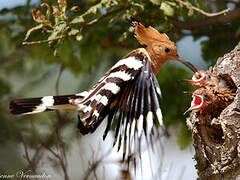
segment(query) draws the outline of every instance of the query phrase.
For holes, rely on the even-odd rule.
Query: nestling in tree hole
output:
[[[221,74],[217,75],[209,71],[199,70],[193,75],[192,80],[183,80],[189,83],[199,88],[199,89],[195,90],[192,94],[193,99],[191,103],[191,107],[186,111],[196,111],[197,118],[202,121],[201,126],[203,126],[200,131],[205,131],[201,134],[207,134],[207,136],[211,138],[213,142],[217,143],[221,143],[222,141],[223,132],[220,126],[215,124],[212,124],[212,120],[219,117],[222,111],[233,102],[237,88],[232,79],[228,74]]]
[[[195,150],[195,154],[194,158],[197,162],[196,166],[199,178],[199,179],[203,180],[207,179],[212,180],[234,180],[239,178],[240,174],[239,165],[240,167],[240,143],[240,118],[239,114],[240,104],[240,93],[239,89],[240,85],[240,73],[239,69],[240,55],[240,43],[232,51],[219,58],[215,65],[211,70],[221,84],[216,84],[216,90],[212,87],[205,86],[209,94],[213,93],[219,100],[222,104],[216,104],[212,107],[221,109],[215,113],[215,118],[205,110],[201,112],[192,112],[187,120],[187,124],[192,133],[193,139],[193,143]],[[198,81],[193,79],[195,83]]]

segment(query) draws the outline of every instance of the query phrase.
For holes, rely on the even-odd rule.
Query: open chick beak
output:
[[[194,110],[199,110],[203,108],[204,106],[204,99],[202,95],[196,94],[193,93],[192,97],[193,97],[191,104],[191,106],[188,110],[184,112],[184,116],[187,112]]]
[[[185,79],[181,81],[188,83],[189,83],[197,87],[202,87],[202,81],[198,80],[185,80]]]
[[[196,72],[193,76],[191,80],[183,80],[181,81],[189,83],[197,87],[201,87],[204,86],[206,78],[207,77],[203,74],[199,72]]]

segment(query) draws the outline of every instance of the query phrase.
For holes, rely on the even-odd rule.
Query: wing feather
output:
[[[139,51],[135,50],[123,59],[114,65],[104,76],[89,92],[88,96],[84,98],[78,106],[79,110],[80,120],[82,124],[85,127],[84,130],[87,134],[86,129],[89,129],[89,132],[93,132],[105,117],[103,115],[107,116],[107,114],[101,112],[106,110],[113,101],[117,98],[124,87],[135,78],[140,71],[143,65],[143,61],[145,57],[144,55],[139,55]],[[107,95],[103,95],[107,89],[111,93]],[[81,128],[80,131],[81,133]]]
[[[162,95],[158,82],[152,70],[150,59],[146,51],[141,53],[134,51],[133,53],[128,55],[111,68],[91,91],[88,97],[85,97],[79,107],[83,114],[80,114],[81,128],[83,128],[85,132],[88,131],[93,132],[106,116],[108,116],[108,122],[103,137],[105,139],[111,127],[115,125],[115,130],[113,146],[117,143],[117,150],[119,151],[122,146],[123,150],[123,161],[128,154],[128,162],[132,157],[135,164],[136,163],[135,154],[141,154],[141,140],[144,132],[148,144],[151,143],[153,149],[152,136],[154,133],[154,128],[159,125],[162,126],[162,116],[159,103],[158,102]],[[158,120],[153,120],[156,116]]]

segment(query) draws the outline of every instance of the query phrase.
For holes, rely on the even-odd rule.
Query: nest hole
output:
[[[220,73],[222,74],[217,75],[225,81],[223,82],[226,82],[225,86],[226,86],[234,93],[236,93],[237,89],[237,87],[233,80],[229,74],[224,74]]]
[[[209,138],[209,141],[214,142],[216,144],[221,144],[219,145],[223,144],[224,140],[224,138],[223,140],[224,135],[223,131],[220,125],[214,125],[209,126],[206,126],[206,131]]]
[[[237,90],[237,86],[236,85],[229,74],[219,74],[218,76],[225,81],[222,82],[224,82],[223,86],[228,88],[231,92],[234,97],[235,97],[236,94],[235,94]],[[218,118],[224,109],[228,107],[233,101],[232,99],[232,102],[231,102],[227,105],[225,107],[221,106],[215,111],[212,113],[211,114],[211,119],[216,118]]]

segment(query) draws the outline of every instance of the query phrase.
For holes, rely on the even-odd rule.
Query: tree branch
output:
[[[69,180],[69,178],[67,170],[67,159],[63,143],[61,140],[60,135],[60,124],[62,120],[60,113],[57,110],[56,113],[56,130],[55,128],[56,136],[56,142],[57,140],[56,146],[59,151],[60,151],[58,156],[60,157],[56,157],[59,159],[61,167],[62,167],[64,175],[64,179],[67,180]],[[56,95],[59,95],[59,84],[62,73],[64,69],[63,63],[59,69],[59,73],[57,77],[56,84],[55,82]]]
[[[34,133],[34,137],[35,135],[36,139],[40,145],[51,153],[55,158],[59,160],[59,162],[64,174],[64,180],[69,180],[69,175],[68,177],[67,169],[65,161],[66,160],[62,158],[61,153],[59,154],[56,152],[50,147],[49,148],[49,144],[45,142],[42,142],[42,141],[39,136],[36,130],[36,129],[33,124],[31,120],[32,129],[35,131],[33,131]],[[56,133],[58,126],[56,129],[51,135],[49,139],[53,139],[52,138]]]
[[[66,35],[60,35],[62,36],[58,36],[55,38],[47,40],[35,41],[29,42],[25,41],[21,43],[24,45],[29,45],[42,44],[56,41],[64,38],[68,36]]]
[[[88,23],[84,24],[79,30],[79,33],[82,33],[82,31],[91,26],[98,23],[105,18],[121,11],[125,9],[125,7],[123,6],[119,8],[105,14],[101,16],[100,17],[93,20]],[[62,39],[67,38],[65,37],[70,37],[70,36],[66,34],[64,35],[58,36],[52,39],[47,40],[33,41],[29,42],[25,41],[22,42],[23,45],[28,45],[43,44],[56,41]],[[73,35],[71,36],[75,36],[77,35]]]
[[[92,162],[89,162],[89,166],[85,173],[84,172],[84,176],[80,179],[87,180],[88,180],[91,174],[91,173],[95,174],[96,170],[98,167],[103,161],[110,153],[112,149],[109,149],[108,151],[101,155],[103,156],[100,157],[96,160],[94,160],[94,150],[92,153]],[[96,151],[99,152],[101,151]]]
[[[32,172],[36,174],[37,170],[37,167],[38,161],[34,161],[36,160],[33,155],[33,158],[32,159],[30,156],[29,149],[30,146],[26,140],[23,135],[23,128],[22,130],[14,120],[13,117],[8,110],[8,109],[4,108],[6,107],[2,105],[2,104],[1,102],[0,106],[2,110],[3,110],[5,114],[7,114],[11,123],[16,130],[19,134],[21,138],[23,145],[24,149],[24,153],[25,153],[24,157],[28,163],[28,167],[31,168]],[[38,149],[35,151],[38,152]]]
[[[55,82],[56,95],[59,95],[59,85],[61,76],[64,69],[64,65],[62,63],[61,66],[59,70],[59,73],[57,77],[56,84]],[[63,62],[63,61],[62,60],[62,62]]]
[[[192,5],[190,3],[180,0],[174,0],[176,1],[180,4],[188,8],[189,9],[191,9],[197,12],[199,12],[199,13],[209,17],[217,16],[222,15],[226,15],[226,13],[230,11],[230,8],[228,8],[219,12],[215,13],[209,13]]]
[[[182,29],[191,30],[200,28],[205,27],[212,25],[221,24],[227,23],[239,18],[240,18],[240,8],[237,8],[233,10],[228,12],[225,16],[224,14],[218,16],[210,17],[206,19],[198,21],[189,22],[185,22],[174,18],[169,18],[174,25],[176,27]]]
[[[82,26],[79,30],[80,33],[86,28],[95,24],[96,24],[105,18],[109,16],[114,15],[114,14],[119,12],[125,9],[125,7],[123,6],[119,8],[107,13],[100,17],[91,21],[88,23]]]

